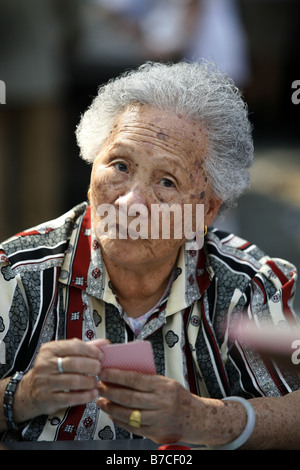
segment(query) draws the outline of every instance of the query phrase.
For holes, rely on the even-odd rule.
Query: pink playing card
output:
[[[110,344],[101,347],[101,349],[104,353],[104,358],[102,361],[102,368],[114,368],[122,370],[128,370],[135,371],[146,374],[156,374],[153,352],[151,343],[148,341],[138,340],[133,342],[125,343]]]

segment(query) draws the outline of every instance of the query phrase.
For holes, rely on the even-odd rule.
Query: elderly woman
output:
[[[238,319],[246,316],[259,324],[268,320],[280,328],[298,324],[290,303],[294,295],[296,274],[294,266],[284,260],[267,258],[256,246],[232,234],[224,234],[211,226],[220,209],[233,204],[248,185],[248,170],[252,161],[253,149],[246,107],[232,81],[206,62],[199,64],[147,64],[103,86],[78,125],[77,136],[83,159],[92,164],[89,200],[58,219],[23,232],[3,243],[1,253],[1,338],[5,356],[1,366],[1,396],[4,404],[0,423],[3,439],[18,440],[126,439],[144,436],[158,443],[186,442],[224,449],[247,448],[300,448],[300,384],[290,371],[282,370],[269,359],[261,357],[230,334]],[[202,206],[205,229],[204,244],[192,249],[185,234],[178,238],[171,229],[170,237],[156,236],[129,237],[129,229],[120,223],[121,218],[129,223],[136,220],[129,208],[141,208],[134,214],[139,217],[145,208],[143,216],[149,227],[152,211],[157,206],[193,207],[188,223],[201,228],[195,207]],[[101,367],[105,354],[103,347],[106,343],[127,343],[136,339],[148,340],[152,343],[157,375]],[[100,229],[107,220],[103,208],[113,208],[117,217],[114,229],[109,222],[105,230]]]

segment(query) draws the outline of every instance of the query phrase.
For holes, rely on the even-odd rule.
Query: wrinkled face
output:
[[[111,259],[128,264],[139,264],[168,258],[172,254],[177,253],[181,245],[186,242],[184,223],[192,224],[191,231],[195,230],[197,224],[201,223],[203,228],[203,220],[197,221],[196,204],[204,208],[205,224],[209,225],[216,215],[221,202],[215,196],[210,188],[203,164],[206,157],[207,137],[205,129],[199,125],[171,112],[162,111],[147,105],[135,105],[128,108],[120,114],[110,135],[102,146],[94,162],[91,175],[90,198],[94,229],[103,251]],[[169,234],[161,219],[156,217],[158,208],[167,208],[172,206],[177,208],[179,212],[170,212]],[[182,235],[174,227],[174,219],[179,216],[180,209],[182,218],[180,223]],[[112,229],[106,230],[113,217],[116,223]],[[183,209],[188,205],[190,212]],[[112,210],[104,213],[104,208]],[[140,233],[139,238],[133,236]]]

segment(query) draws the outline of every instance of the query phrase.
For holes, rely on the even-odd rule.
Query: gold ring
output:
[[[138,410],[133,410],[130,415],[129,419],[128,424],[133,427],[140,428],[141,424],[141,412]]]

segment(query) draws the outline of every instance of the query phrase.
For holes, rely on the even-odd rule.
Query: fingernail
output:
[[[99,352],[98,356],[101,361],[104,359],[104,354],[100,349]]]
[[[107,378],[107,374],[105,369],[102,369],[100,374],[100,378],[101,380],[105,380]]]

